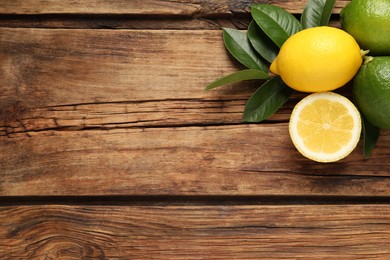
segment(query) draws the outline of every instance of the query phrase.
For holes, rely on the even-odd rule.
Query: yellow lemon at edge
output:
[[[304,92],[321,92],[334,90],[344,85],[352,79],[359,69],[362,63],[362,56],[360,48],[354,38],[344,31],[337,28],[325,26],[320,26],[303,30],[291,36],[282,46],[278,55],[271,65],[269,70],[273,73],[281,76],[282,80],[290,87],[296,90]]]

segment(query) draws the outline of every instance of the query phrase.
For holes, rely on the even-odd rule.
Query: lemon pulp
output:
[[[309,95],[298,103],[292,112],[289,125],[289,133],[294,145],[301,154],[310,159],[320,162],[333,162],[344,158],[354,150],[360,138],[361,128],[361,121],[359,112],[353,104],[346,98],[338,94],[327,92],[322,92]]]

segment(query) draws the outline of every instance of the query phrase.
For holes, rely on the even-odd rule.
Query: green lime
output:
[[[369,63],[362,66],[356,75],[353,81],[353,97],[360,111],[367,120],[372,124],[380,128],[390,129],[390,56],[375,57]]]
[[[354,37],[362,49],[366,50],[370,50],[370,54],[379,56],[384,55],[390,55],[390,0],[353,0],[340,12],[340,19],[342,28]]]

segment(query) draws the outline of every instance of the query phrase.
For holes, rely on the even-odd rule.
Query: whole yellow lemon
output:
[[[359,69],[362,63],[362,56],[360,48],[354,38],[344,31],[333,27],[322,26],[303,30],[293,35],[283,44],[278,55],[271,65],[269,70],[273,73],[281,76],[282,80],[290,87],[296,90],[304,92],[318,92],[331,91],[343,86],[352,79]]]

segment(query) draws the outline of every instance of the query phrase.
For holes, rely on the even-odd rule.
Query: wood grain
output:
[[[205,93],[203,88],[215,78],[237,70],[239,66],[230,59],[223,46],[219,31],[73,30],[1,29],[0,40],[1,77],[0,164],[2,175],[0,182],[0,194],[4,196],[21,195],[157,195],[161,194],[184,195],[309,195],[386,196],[390,194],[389,161],[383,159],[389,156],[389,134],[384,131],[372,158],[366,162],[362,157],[361,145],[350,157],[339,163],[326,165],[313,163],[301,157],[292,146],[288,136],[287,122],[294,100],[270,120],[271,124],[249,125],[241,124],[241,114],[245,101],[258,85],[253,82]]]
[[[247,13],[250,9],[250,5],[260,3],[272,4],[284,8],[288,11],[294,13],[302,13],[303,9],[306,4],[306,0],[293,1],[261,0],[249,1],[241,0],[237,1],[229,0],[161,0],[150,0],[146,1],[138,0],[114,0],[110,1],[98,0],[93,0],[86,2],[82,2],[70,0],[57,1],[55,0],[14,0],[14,1],[0,0],[0,13],[5,14],[99,14],[116,14],[139,15],[153,15],[176,16],[199,17],[229,15],[239,13]],[[348,0],[341,0],[336,3],[334,13],[339,13],[341,9],[350,1]]]
[[[223,46],[221,31],[208,31],[98,30],[1,29],[0,40],[1,77],[0,86],[0,107],[2,112],[0,136],[26,130],[33,131],[56,128],[105,126],[109,128],[119,126],[157,126],[203,124],[240,123],[244,104],[251,93],[255,90],[259,83],[247,83],[209,92],[204,91],[205,86],[217,78],[243,68],[234,63]]]
[[[390,196],[390,131],[383,131],[371,159],[363,160],[361,143],[351,155],[338,163],[320,164],[305,159],[294,149],[288,136],[288,121],[292,106],[305,95],[295,93],[287,104],[263,124],[245,124],[241,122],[241,114],[247,98],[262,82],[251,81],[208,92],[202,90],[212,80],[243,68],[226,53],[221,37],[221,27],[246,28],[250,20],[249,9],[252,3],[267,3],[277,5],[299,16],[306,1],[246,0],[168,0],[115,0],[65,1],[49,0],[0,0],[0,259],[305,259],[390,259],[390,204],[386,204]],[[337,1],[331,24],[337,26],[340,11],[349,1]],[[350,96],[350,90],[347,86],[340,92]]]
[[[1,226],[0,233],[0,258],[5,259],[124,259],[304,259],[337,259],[386,259],[390,257],[390,233],[389,229],[390,217],[390,205],[317,205],[267,206],[170,206],[164,207],[142,206],[86,206],[36,205],[34,206],[0,207]]]
[[[339,163],[323,165],[315,163],[301,157],[290,142],[286,124],[259,125],[247,125],[208,127],[175,127],[103,130],[53,131],[33,132],[3,140],[0,150],[0,166],[2,170],[0,185],[0,194],[4,196],[38,195],[263,195],[386,196],[390,195],[389,161],[385,159],[389,156],[389,136],[382,136],[373,158],[367,161],[363,160],[361,147],[346,159]]]
[[[306,3],[305,1],[237,1],[226,0],[222,1],[199,0],[163,1],[159,0],[149,1],[126,1],[122,0],[110,1],[88,1],[88,3],[72,1],[40,1],[36,0],[22,1],[0,1],[0,27],[17,28],[57,28],[98,29],[169,29],[192,30],[219,30],[223,27],[243,29],[247,29],[248,25],[251,20],[250,7],[253,3],[263,3],[272,4],[284,8],[288,11],[297,15],[301,13]],[[338,13],[350,1],[338,1],[334,9],[334,13],[329,24],[336,27],[340,27]]]

